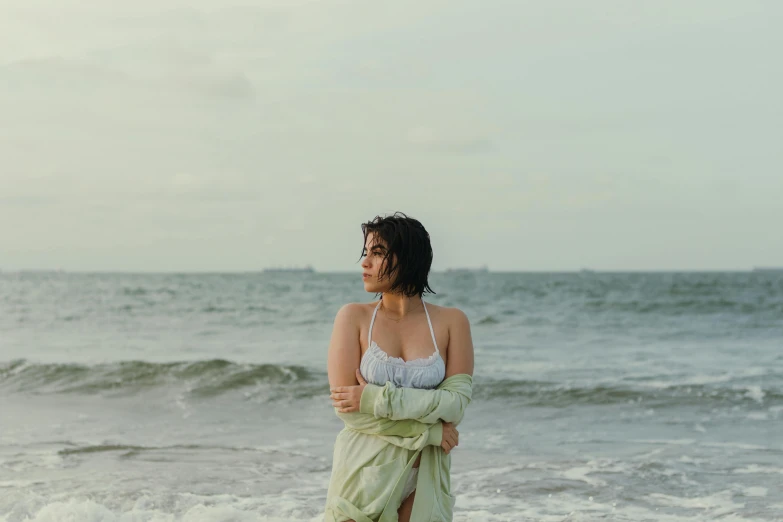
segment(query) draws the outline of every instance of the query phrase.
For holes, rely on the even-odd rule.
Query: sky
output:
[[[520,0],[396,2],[273,0],[137,0],[123,3],[92,0],[1,0],[0,5],[0,270],[59,269],[78,271],[254,271],[270,266],[312,266],[319,271],[360,271],[361,223],[399,210],[420,220],[429,231],[434,251],[433,270],[486,265],[492,270],[743,270],[758,266],[783,266],[783,130],[782,3],[777,0],[539,1]]]

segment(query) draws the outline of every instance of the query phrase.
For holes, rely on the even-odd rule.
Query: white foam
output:
[[[586,476],[590,473],[596,471],[596,469],[587,466],[583,467],[576,467],[568,469],[560,473],[561,476],[569,480],[582,481],[592,486],[599,487],[606,486],[606,482],[597,478]]]
[[[711,495],[699,497],[681,497],[659,493],[653,493],[646,496],[650,501],[663,506],[690,509],[699,509],[705,514],[712,516],[717,516],[731,513],[745,506],[742,504],[733,502],[732,498],[734,494],[730,490],[725,490]]]
[[[760,386],[754,385],[756,386],[746,386],[747,393],[746,391],[746,396],[762,404],[765,393]]]
[[[26,520],[30,522],[114,522],[119,519],[108,509],[102,505],[94,502],[90,500],[80,501],[74,499],[64,502],[55,502],[45,505],[31,517]],[[148,517],[147,521],[152,522]]]
[[[653,444],[676,445],[690,445],[696,442],[694,439],[643,439],[639,440],[632,440],[631,442],[637,443],[648,444]]]
[[[777,468],[766,466],[761,466],[754,464],[752,464],[744,468],[740,468],[733,470],[733,473],[738,474],[783,474],[783,468]]]
[[[679,462],[694,464],[700,465],[711,462],[711,459],[703,458],[694,458],[688,455],[681,455],[678,459]]]
[[[719,375],[699,374],[688,376],[679,381],[675,380],[669,380],[667,381],[655,380],[644,381],[637,383],[642,386],[659,389],[688,386],[696,386],[728,382],[739,378],[756,377],[763,376],[768,374],[768,370],[764,368],[750,368],[732,373],[727,373]]]
[[[640,386],[658,389],[665,389],[677,387],[692,386],[698,386],[710,384],[725,383],[737,379],[753,377],[761,377],[769,374],[769,370],[765,368],[756,367],[758,368],[748,368],[718,375],[698,374],[686,376],[680,380],[676,380],[676,376],[672,376],[672,380],[655,380],[643,381],[635,383]],[[750,392],[750,388],[761,390],[758,386],[739,387],[739,389],[747,388]],[[689,388],[688,393],[692,392]]]
[[[738,449],[749,450],[767,450],[767,447],[758,445],[736,442],[699,442],[698,445],[708,447],[714,447]],[[697,444],[697,440],[691,439],[634,439],[629,442],[644,444],[658,444],[683,446]]]
[[[569,522],[576,521],[593,522],[597,520],[645,520],[659,522],[692,522],[705,520],[720,516],[722,521],[739,522],[747,522],[751,520],[732,511],[745,505],[731,502],[731,492],[723,492],[696,500],[681,513],[663,512],[659,507],[640,504],[630,504],[613,499],[608,501],[596,500],[589,496],[564,493],[559,493],[521,498],[504,498],[500,495],[481,493],[458,493],[455,509],[454,522],[471,522],[479,520],[490,522]],[[681,498],[662,496],[668,498],[670,504],[681,504]],[[697,513],[690,511],[697,505],[709,506],[705,509],[700,507]],[[498,509],[501,505],[504,512],[513,514],[498,514]]]
[[[144,497],[138,500],[126,510],[111,509],[104,505],[91,500],[73,499],[50,502],[25,518],[25,522],[226,522],[289,522],[293,520],[301,520],[311,522],[321,522],[323,517],[321,513],[311,516],[303,515],[300,510],[278,503],[275,507],[278,512],[286,512],[290,514],[281,516],[262,514],[266,509],[259,510],[258,502],[250,499],[240,499],[227,495],[219,495],[197,503],[182,513],[176,514],[155,508],[155,503],[150,498]],[[7,522],[6,517],[0,517],[0,522]]]
[[[730,448],[734,449],[753,450],[767,450],[767,447],[753,444],[742,443],[736,442],[705,442],[700,444],[703,446],[710,447]]]
[[[766,497],[768,492],[768,488],[757,486],[759,487],[747,487],[743,489],[743,495],[749,497]]]
[[[0,482],[0,488],[28,488],[40,482],[37,481],[30,480],[4,480]]]
[[[499,433],[495,434],[491,434],[486,436],[481,439],[479,447],[483,449],[496,449],[505,447],[509,445],[509,440],[508,436],[504,433]]]

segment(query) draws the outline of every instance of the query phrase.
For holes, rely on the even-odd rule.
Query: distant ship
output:
[[[305,267],[272,267],[264,268],[262,272],[269,273],[313,273],[315,272],[314,268],[310,265],[306,265]]]
[[[445,273],[488,273],[488,269],[487,265],[483,265],[477,268],[464,267],[450,268],[446,269]]]

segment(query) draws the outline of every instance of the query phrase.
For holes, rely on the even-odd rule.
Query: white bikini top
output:
[[[445,363],[439,352],[434,332],[426,304],[422,301],[435,348],[435,352],[429,357],[406,361],[399,357],[392,357],[382,350],[372,339],[372,328],[380,303],[380,299],[374,310],[368,332],[368,340],[369,346],[360,362],[360,371],[365,380],[369,383],[382,386],[391,381],[396,387],[403,387],[432,389],[438,386],[443,380],[445,376]]]

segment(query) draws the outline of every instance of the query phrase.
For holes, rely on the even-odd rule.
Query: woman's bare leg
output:
[[[410,522],[410,519],[416,491],[414,490],[401,505],[398,511],[398,522]]]
[[[399,522],[410,522],[410,519],[416,491],[414,490],[403,502],[398,510],[398,514]],[[420,464],[421,458],[420,454],[417,459],[414,463],[412,467],[414,468],[418,468]]]

